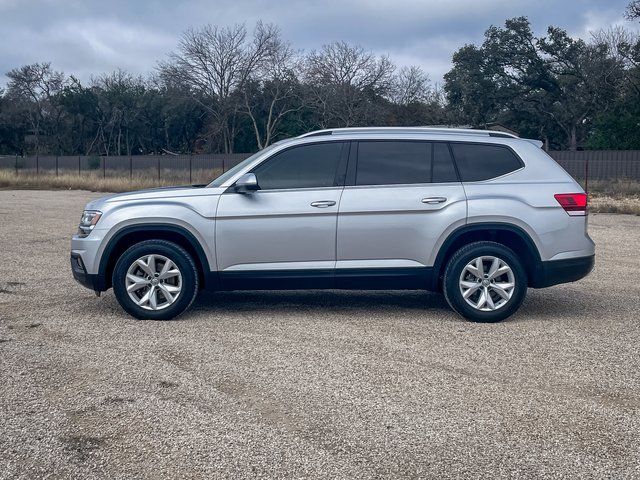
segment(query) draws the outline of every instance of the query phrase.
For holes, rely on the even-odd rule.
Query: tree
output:
[[[555,137],[554,142],[575,150],[587,134],[587,127],[593,116],[605,110],[615,96],[622,78],[622,65],[603,46],[588,44],[580,39],[572,39],[563,29],[548,27],[547,37],[537,38],[533,35],[527,18],[520,17],[505,21],[505,28],[490,27],[485,34],[485,39],[481,47],[466,46],[454,54],[454,68],[445,76],[447,96],[454,109],[477,125],[492,121],[530,128],[537,125],[538,129],[531,134],[544,138]],[[564,138],[557,138],[556,131],[561,131]]]
[[[53,70],[50,63],[35,63],[14,69],[7,73],[9,80],[7,88],[7,96],[22,107],[25,112],[29,122],[35,153],[41,153],[43,145],[43,137],[54,136],[58,144],[54,146],[55,151],[59,151],[60,135],[59,123],[61,111],[55,101],[55,97],[66,84],[66,79],[63,73]]]
[[[625,12],[625,17],[630,20],[634,20],[640,18],[640,0],[634,0],[628,4],[627,8]]]
[[[264,148],[270,144],[277,135],[277,130],[282,120],[289,114],[301,109],[300,96],[301,90],[296,73],[300,68],[301,62],[297,54],[288,43],[281,41],[279,35],[274,37],[273,41],[262,62],[250,76],[242,91],[244,100],[243,111],[249,118],[254,132],[258,149]]]
[[[390,100],[396,104],[405,106],[414,103],[420,103],[430,101],[433,95],[431,90],[429,77],[420,67],[416,66],[402,67],[393,79],[390,95]]]
[[[248,39],[245,25],[224,28],[208,25],[199,29],[189,29],[182,36],[178,50],[169,56],[169,61],[160,64],[159,71],[169,82],[182,84],[191,90],[196,100],[201,103],[215,121],[212,126],[213,134],[221,133],[224,152],[229,153],[233,152],[236,121],[236,115],[240,107],[239,94],[249,78],[263,63],[270,53],[278,39],[278,31],[275,26],[258,22],[254,30],[252,38]]]
[[[306,59],[305,79],[307,83],[312,104],[318,115],[318,126],[325,128],[330,126],[345,127],[370,123],[372,111],[371,106],[374,101],[390,93],[395,67],[386,55],[378,57],[360,46],[350,45],[344,42],[336,42],[323,46],[320,51],[312,51]]]

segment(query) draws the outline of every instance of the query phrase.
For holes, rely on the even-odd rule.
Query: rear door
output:
[[[424,286],[435,258],[435,248],[445,234],[466,222],[466,199],[463,187],[459,181],[447,143],[403,140],[364,140],[353,143],[346,183],[338,214],[336,279],[341,287],[356,288],[365,276],[372,284],[366,286],[375,288],[379,280],[381,288],[389,288],[389,279],[399,288],[414,288]]]

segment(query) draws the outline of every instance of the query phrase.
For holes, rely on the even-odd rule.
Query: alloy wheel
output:
[[[167,257],[157,254],[150,254],[139,258],[131,264],[127,271],[125,282],[127,292],[132,301],[142,308],[149,310],[161,310],[173,304],[179,296],[182,290],[182,275],[176,264]]]
[[[499,309],[508,303],[514,293],[515,285],[515,276],[510,266],[503,260],[494,256],[480,256],[470,261],[462,270],[459,280],[460,292],[467,303],[475,309],[482,311],[493,311]]]

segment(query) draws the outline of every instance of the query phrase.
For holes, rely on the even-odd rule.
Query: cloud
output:
[[[188,27],[209,23],[222,25],[245,23],[250,27],[259,19],[279,25],[285,38],[295,46],[308,51],[337,40],[357,43],[380,54],[388,54],[398,65],[415,64],[422,66],[434,82],[439,82],[450,67],[451,54],[464,43],[479,43],[490,24],[502,24],[506,18],[522,15],[528,16],[536,32],[543,35],[548,24],[566,28],[571,34],[586,37],[589,32],[621,21],[628,0],[586,0],[579,2],[559,2],[552,0],[326,0],[322,2],[295,0],[216,0],[176,0],[172,2],[113,0],[108,2],[92,0],[0,0],[0,72],[5,73],[16,66],[39,61],[51,61],[55,68],[84,79],[120,68],[139,74],[149,73],[164,56],[176,47],[180,34]]]

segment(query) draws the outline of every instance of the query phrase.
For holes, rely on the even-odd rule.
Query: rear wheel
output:
[[[527,278],[526,273],[517,255],[510,248],[498,243],[485,241],[472,243],[458,250],[448,262],[444,277],[444,292],[449,305],[457,312],[469,320],[477,322],[498,322],[512,315],[520,306],[525,297],[527,288]]]
[[[190,255],[180,246],[164,240],[150,240],[136,244],[125,251],[118,260],[113,273],[112,282],[116,297],[123,309],[136,318],[141,319],[167,320],[175,317],[187,309],[195,299],[198,289],[198,273],[194,262]]]

